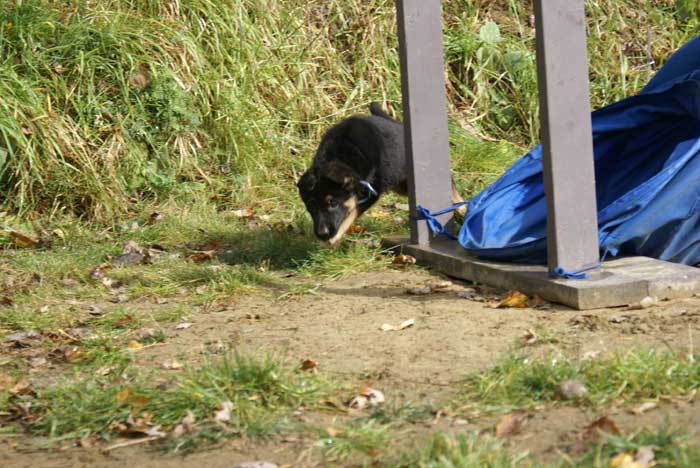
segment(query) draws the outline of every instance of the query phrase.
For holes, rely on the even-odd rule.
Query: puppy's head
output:
[[[315,235],[320,239],[334,246],[340,240],[357,218],[361,214],[369,207],[358,201],[358,189],[359,175],[348,166],[338,161],[332,161],[320,167],[312,167],[304,173],[297,184],[300,195],[313,221]]]

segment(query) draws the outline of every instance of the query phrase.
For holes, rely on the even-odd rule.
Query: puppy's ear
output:
[[[360,178],[358,174],[351,167],[344,163],[336,160],[329,162],[325,172],[324,171],[324,176],[335,183],[340,186],[345,190],[349,192],[354,190]]]
[[[298,190],[303,193],[304,192],[309,192],[313,190],[318,183],[318,179],[312,170],[307,170],[300,179],[297,184]]]

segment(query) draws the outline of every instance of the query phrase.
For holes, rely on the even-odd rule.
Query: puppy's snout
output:
[[[323,224],[316,227],[316,235],[319,239],[324,240],[329,240],[332,236],[334,233],[327,225]]]

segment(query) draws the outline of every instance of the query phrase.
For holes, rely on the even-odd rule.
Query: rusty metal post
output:
[[[447,105],[445,85],[440,0],[397,0],[397,5],[405,137],[408,168],[408,184],[410,213],[416,216],[416,205],[420,204],[432,212],[451,206],[451,184],[447,114]],[[424,245],[428,244],[432,238],[425,222],[411,220],[411,243]],[[451,213],[438,218],[445,226],[452,221]]]
[[[582,269],[596,264],[599,260],[597,215],[586,43],[586,32],[584,6],[583,0],[534,0],[536,18],[538,82],[541,113],[542,141],[545,191],[547,198],[548,265],[550,272],[559,267],[569,271]]]

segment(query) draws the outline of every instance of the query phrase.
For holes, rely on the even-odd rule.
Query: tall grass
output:
[[[264,208],[299,209],[292,184],[307,163],[324,128],[342,117],[365,109],[370,100],[382,101],[400,115],[400,87],[394,5],[392,0],[109,0],[67,3],[44,0],[17,0],[0,2],[0,194],[0,209],[47,216],[64,212],[103,222],[115,221],[143,201],[158,201],[170,197],[187,200],[194,194],[206,194],[231,205],[256,204]],[[443,2],[450,113],[454,130],[490,140],[508,140],[521,148],[535,143],[538,134],[534,37],[529,0],[453,0]],[[673,50],[695,33],[698,24],[691,7],[679,11],[674,3],[636,0],[587,0],[593,102],[595,107],[636,92]],[[476,145],[472,136],[453,149],[463,159]]]

